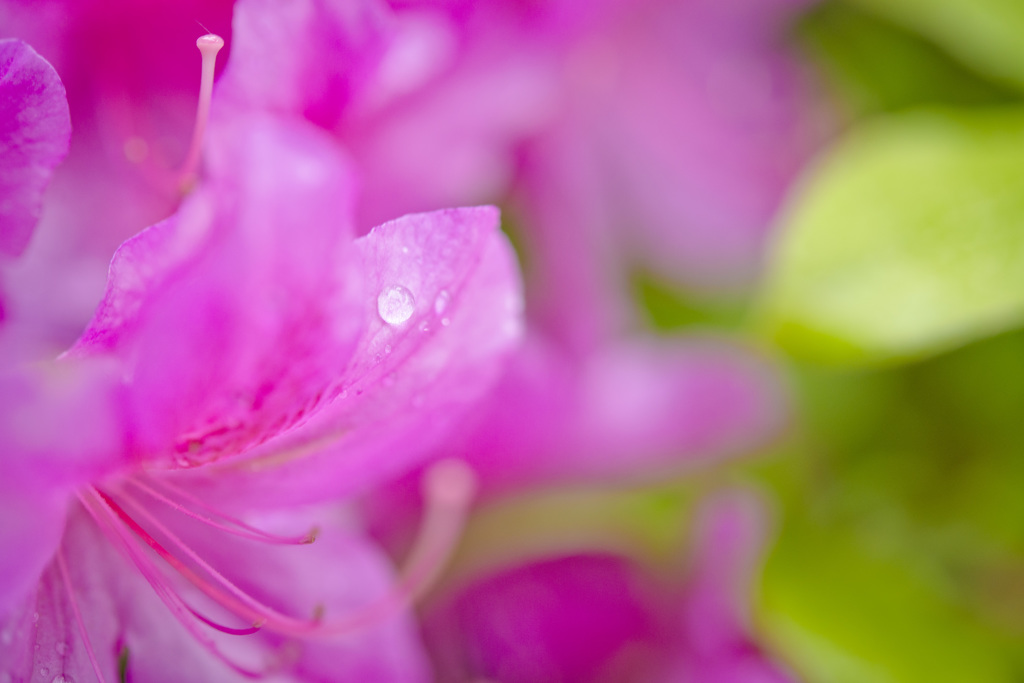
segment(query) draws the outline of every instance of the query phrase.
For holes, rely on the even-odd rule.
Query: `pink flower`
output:
[[[343,4],[244,0],[237,5],[233,49],[252,57],[229,68],[219,86],[235,103],[268,108],[281,116],[316,123],[351,150],[362,186],[356,202],[361,225],[390,212],[477,201],[508,201],[524,210],[528,268],[530,335],[488,403],[443,453],[457,452],[474,462],[488,490],[574,478],[614,480],[658,476],[686,464],[739,453],[776,435],[785,420],[784,396],[769,366],[746,350],[720,340],[653,341],[640,333],[624,292],[625,254],[637,253],[635,235],[617,229],[640,215],[612,175],[625,169],[636,186],[671,160],[671,176],[697,183],[680,207],[677,185],[658,175],[658,182],[669,186],[650,228],[667,242],[679,237],[670,225],[701,235],[685,258],[718,259],[716,241],[739,247],[721,252],[741,278],[749,276],[772,211],[800,153],[795,128],[798,94],[790,64],[775,51],[770,31],[758,32],[751,16],[697,4],[691,21],[669,23],[685,33],[649,44],[645,34],[684,9],[672,3],[602,3],[587,12],[571,3],[556,3],[545,9],[511,3],[396,3],[391,11],[368,4],[347,10]],[[719,118],[714,107],[725,106],[702,89],[708,72],[734,63],[767,72],[772,87],[752,95],[757,105]],[[612,86],[594,93],[575,82],[571,67],[597,43],[612,51],[625,70],[658,75],[635,93]],[[675,43],[692,45],[696,62],[675,53]],[[635,163],[619,164],[618,154],[650,154]],[[694,92],[665,103],[681,82]],[[633,140],[664,133],[665,145]],[[615,155],[594,155],[605,144],[621,148]],[[719,216],[721,222],[693,220],[687,214]],[[726,165],[712,173],[703,167],[716,158]],[[677,130],[679,119],[693,123],[684,135]],[[757,201],[733,201],[742,194],[756,195]],[[715,194],[704,191],[703,182],[715,182]]]
[[[440,464],[427,477],[427,516],[407,573],[398,580],[343,506],[323,504],[373,487],[428,454],[499,374],[503,360],[520,337],[520,288],[514,259],[492,208],[460,209],[400,218],[354,240],[352,214],[353,180],[350,162],[333,141],[312,125],[225,103],[210,121],[205,170],[197,179],[190,165],[170,178],[193,187],[171,216],[126,241],[114,256],[105,295],[91,323],[64,358],[27,364],[3,348],[0,378],[0,671],[13,680],[118,680],[124,672],[137,680],[230,680],[257,674],[330,680],[421,680],[427,670],[403,605],[437,568],[458,529],[473,484],[464,464]],[[0,129],[12,139],[29,139],[32,129],[6,119]],[[23,192],[20,184],[1,196],[0,203]],[[31,319],[25,326],[44,327],[48,319]],[[37,56],[29,68],[47,69]]]
[[[529,558],[515,564],[494,568],[451,588],[426,611],[425,634],[442,680],[454,682],[485,679],[526,683],[534,681],[671,681],[675,683],[782,683],[795,680],[758,647],[747,612],[747,595],[764,535],[760,520],[764,513],[750,496],[733,493],[704,504],[685,576],[678,568],[660,572],[618,553],[607,551],[580,552]]]

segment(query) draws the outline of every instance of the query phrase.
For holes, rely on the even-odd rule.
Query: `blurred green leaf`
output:
[[[863,538],[833,523],[822,525],[807,522],[789,525],[766,566],[762,586],[763,618],[778,647],[812,683],[961,683],[965,681],[1014,682],[1012,665],[998,636],[975,621],[952,599],[942,582],[913,556],[901,551],[894,538]]]
[[[1020,94],[985,79],[948,55],[936,44],[884,18],[845,2],[832,1],[817,5],[801,19],[797,29],[799,43],[819,67],[846,109],[855,117],[929,104],[973,105],[1006,103],[1019,98]]]
[[[1016,86],[1024,86],[1024,3],[1019,0],[854,0],[857,4],[901,23],[930,37],[966,63]]]
[[[788,210],[762,306],[762,319],[776,342],[799,357],[841,364],[868,364],[921,357],[1019,325],[1024,319],[1024,109],[1007,108],[971,113],[923,111],[891,117],[861,127],[834,148],[808,175]]]
[[[631,274],[630,283],[634,298],[651,327],[658,331],[669,332],[698,327],[710,327],[720,330],[738,331],[747,322],[749,302],[741,299],[724,297],[716,298],[709,296],[701,298],[685,292],[648,271],[638,269]]]

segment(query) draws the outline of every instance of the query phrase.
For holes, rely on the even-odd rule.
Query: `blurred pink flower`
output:
[[[458,209],[400,218],[354,240],[352,221],[353,179],[349,162],[333,141],[307,122],[277,118],[256,109],[228,108],[210,121],[206,170],[172,215],[124,243],[114,256],[104,300],[76,345],[59,361],[45,361],[45,349],[34,349],[31,365],[7,350],[12,334],[46,324],[39,318],[16,318],[0,331],[0,656],[7,677],[118,680],[124,667],[139,680],[225,680],[262,673],[335,680],[419,680],[427,674],[404,605],[452,544],[472,485],[464,466],[447,463],[431,468],[421,548],[397,585],[384,560],[340,509],[307,506],[365,490],[424,457],[498,376],[505,357],[520,338],[520,284],[513,256],[492,208]],[[33,54],[11,82],[35,78],[51,101],[64,98],[52,70]],[[6,139],[31,140],[34,127],[6,117],[0,124]],[[38,184],[29,173],[2,187],[1,205]],[[309,546],[313,525],[320,527],[320,540]],[[443,322],[434,302],[447,302]],[[48,136],[59,144],[59,125]]]
[[[498,568],[452,588],[428,608],[423,627],[441,679],[451,683],[486,680],[520,683],[547,681],[662,681],[676,683],[783,683],[796,680],[764,653],[753,634],[747,610],[749,587],[753,580],[764,533],[761,528],[764,510],[747,494],[734,492],[705,503],[690,552],[690,565],[684,578],[662,575],[623,555],[605,551],[533,558],[512,566]]]

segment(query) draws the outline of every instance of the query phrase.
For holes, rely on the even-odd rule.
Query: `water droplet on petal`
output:
[[[52,679],[52,683],[74,683],[73,678],[67,675],[63,674],[59,674]]]
[[[450,301],[450,295],[446,290],[442,290],[437,296],[434,303],[434,310],[437,315],[441,315],[446,309]]]
[[[422,320],[419,325],[419,329],[420,331],[425,333],[429,331],[430,330],[430,326],[427,320]]]
[[[45,667],[41,667],[40,670],[40,675],[45,676],[47,676],[49,672],[49,669]]]
[[[67,644],[63,642],[58,642],[55,646],[55,650],[59,655],[63,655],[67,653],[68,648]]]
[[[346,399],[348,396],[348,390],[346,389],[341,391],[340,395],[339,395],[341,399]]]
[[[441,323],[444,326],[449,326],[451,322],[449,318],[445,317],[446,318],[442,318]]]
[[[385,346],[385,354],[389,354],[392,352],[392,348],[390,344],[386,345]]]
[[[34,612],[33,615],[32,620],[33,618],[33,622],[38,622],[40,617],[40,616],[38,612]]]
[[[386,322],[393,325],[401,324],[406,321],[412,316],[415,306],[415,298],[409,290],[399,284],[385,288],[378,297],[378,311],[381,318]]]

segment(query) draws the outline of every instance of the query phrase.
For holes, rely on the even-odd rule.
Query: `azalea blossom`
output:
[[[661,681],[705,683],[783,683],[796,680],[758,645],[753,636],[747,595],[757,570],[761,544],[765,541],[764,510],[750,492],[732,492],[715,497],[701,507],[685,571],[676,566],[659,571],[629,556],[605,549],[581,550],[521,558],[517,562],[483,570],[452,585],[430,605],[425,616],[425,634],[438,669],[444,681]]]
[[[397,219],[353,240],[351,166],[341,149],[313,126],[226,104],[210,118],[203,173],[197,167],[200,132],[175,179],[184,198],[173,214],[124,243],[113,258],[105,296],[81,338],[62,358],[25,363],[6,347],[0,380],[3,526],[0,530],[0,661],[9,680],[117,680],[126,673],[141,680],[219,680],[256,675],[341,680],[419,680],[428,674],[403,607],[436,569],[455,537],[473,486],[466,466],[448,461],[425,478],[428,509],[419,546],[403,578],[393,580],[386,562],[342,509],[324,503],[370,487],[421,458],[498,375],[503,358],[520,337],[520,292],[515,262],[491,208],[452,210]],[[3,205],[37,194],[67,144],[67,126],[28,126],[13,114],[0,123],[5,140],[48,143],[16,148],[27,160],[4,186]],[[12,84],[27,83],[56,109],[64,94],[52,69],[22,42],[3,42]],[[199,40],[204,63],[197,132],[205,128],[213,75],[212,58],[223,41],[210,35]],[[5,341],[42,322],[13,316],[3,329]],[[447,302],[443,318],[435,308],[439,297]]]

